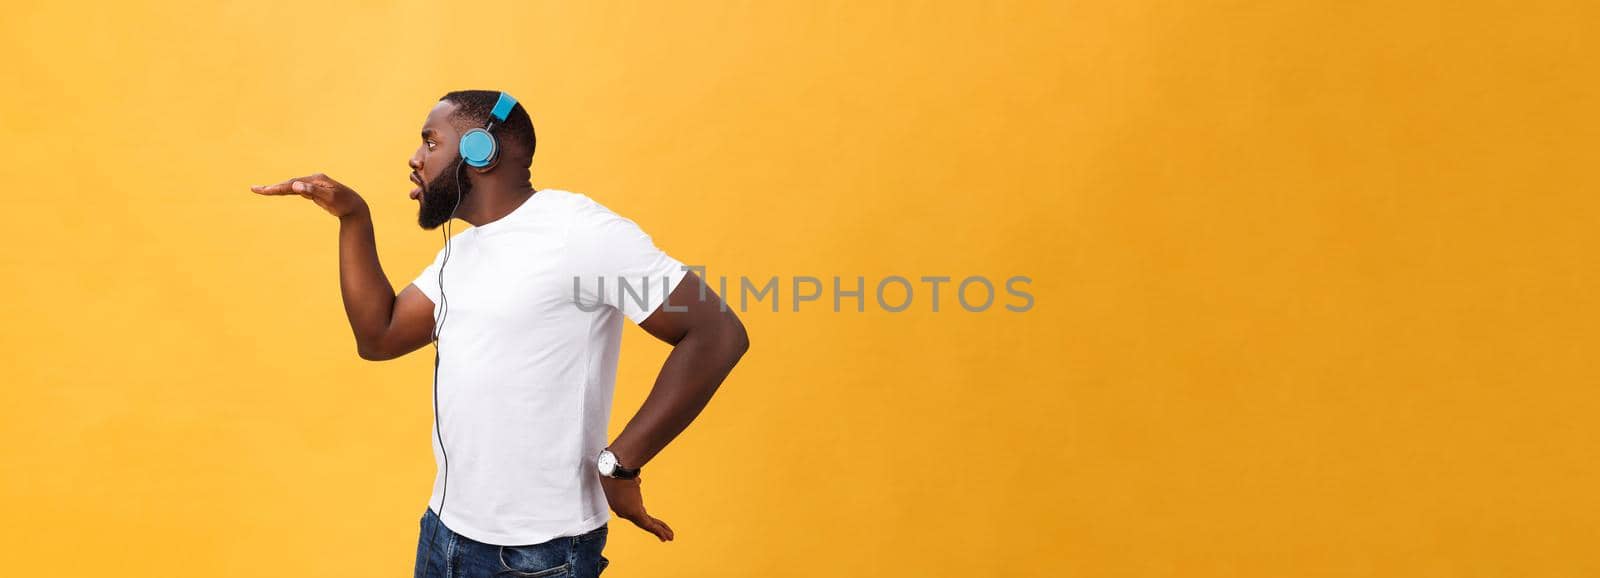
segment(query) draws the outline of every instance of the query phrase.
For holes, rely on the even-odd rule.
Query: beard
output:
[[[423,189],[422,200],[418,214],[418,225],[425,230],[435,229],[451,219],[460,199],[472,189],[470,181],[456,178],[458,170],[441,173],[426,183]]]

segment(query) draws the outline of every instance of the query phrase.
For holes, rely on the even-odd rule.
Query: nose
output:
[[[408,166],[414,171],[420,171],[421,165],[419,159],[414,156],[410,159],[408,159]]]

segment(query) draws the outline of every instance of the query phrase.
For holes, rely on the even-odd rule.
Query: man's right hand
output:
[[[367,208],[365,201],[360,195],[348,187],[320,173],[293,179],[272,185],[254,185],[249,188],[254,192],[263,195],[298,195],[310,199],[334,216],[342,219],[354,215]]]

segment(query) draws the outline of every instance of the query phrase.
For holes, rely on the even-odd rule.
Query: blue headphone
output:
[[[495,161],[498,153],[498,142],[490,131],[497,122],[504,122],[517,103],[516,99],[507,93],[501,92],[491,112],[491,119],[484,128],[472,128],[462,135],[458,148],[465,163],[470,166],[478,168],[487,167]]]

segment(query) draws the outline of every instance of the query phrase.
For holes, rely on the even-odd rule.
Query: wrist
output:
[[[611,448],[606,448],[601,451],[596,458],[596,467],[599,474],[604,478],[627,480],[635,479],[639,476],[641,467],[628,464],[615,454]]]
[[[635,438],[630,438],[625,435],[619,435],[612,443],[605,448],[615,455],[618,461],[630,468],[640,468],[646,464],[648,457],[644,455],[644,450],[636,446]]]
[[[341,222],[356,221],[370,217],[370,211],[369,207],[364,200],[358,198],[351,208],[338,216]]]

